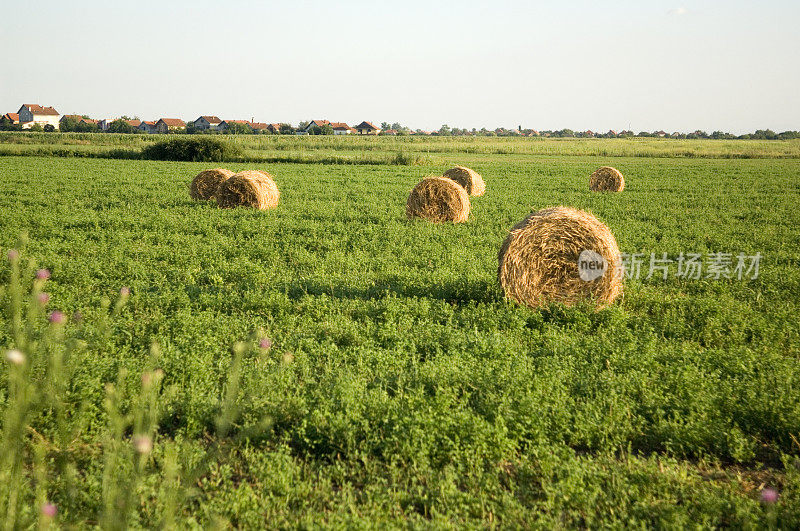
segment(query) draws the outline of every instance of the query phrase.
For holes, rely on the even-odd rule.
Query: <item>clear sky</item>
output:
[[[522,126],[538,129],[609,130],[722,130],[740,133],[757,129],[800,130],[800,0],[739,1],[690,0],[604,1],[418,1],[386,2],[351,0],[289,1],[203,0],[73,1],[3,0],[0,6],[0,112],[15,112],[23,102],[53,105],[62,113],[87,114],[96,118],[136,115],[145,120],[172,116],[191,120],[204,113],[224,118],[293,123],[305,120],[400,122],[413,128]]]

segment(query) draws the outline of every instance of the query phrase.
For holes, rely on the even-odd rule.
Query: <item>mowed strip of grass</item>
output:
[[[130,286],[132,299],[113,324],[109,342],[76,358],[69,398],[86,427],[75,451],[82,463],[79,494],[58,477],[51,478],[52,495],[67,522],[93,522],[101,508],[103,386],[126,368],[130,389],[137,387],[153,341],[157,342],[169,392],[148,478],[142,486],[138,524],[157,525],[163,452],[174,448],[183,463],[196,462],[207,450],[230,370],[232,345],[260,328],[273,341],[269,350],[244,356],[237,434],[268,418],[271,423],[244,442],[224,441],[226,450],[181,499],[179,518],[207,525],[219,516],[238,526],[432,522],[436,525],[741,525],[774,521],[799,526],[800,328],[796,317],[800,300],[799,162],[794,160],[690,160],[625,158],[613,162],[626,175],[626,191],[617,195],[588,193],[588,174],[606,159],[472,154],[459,159],[484,174],[488,194],[473,200],[473,215],[466,225],[436,225],[404,219],[406,193],[431,168],[379,166],[269,165],[283,196],[274,211],[224,210],[189,200],[186,184],[205,164],[0,157],[0,247],[8,249],[24,229],[29,235],[26,253],[52,272],[50,308],[82,313],[81,334],[94,335],[100,299]],[[764,255],[758,280],[628,280],[624,299],[606,310],[554,307],[537,312],[505,302],[496,285],[497,250],[509,227],[532,210],[562,204],[590,210],[610,226],[624,252],[665,253],[720,251]],[[757,492],[763,484],[779,488],[782,497],[776,506],[760,505]],[[46,434],[49,420],[40,418],[36,428]]]

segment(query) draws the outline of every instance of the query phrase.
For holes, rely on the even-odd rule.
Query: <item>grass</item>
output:
[[[222,210],[189,200],[186,183],[206,165],[193,163],[7,156],[0,158],[0,248],[20,248],[16,235],[27,232],[17,281],[10,263],[2,266],[3,348],[20,348],[43,369],[18,375],[10,362],[0,366],[0,410],[3,414],[4,448],[17,448],[0,472],[14,478],[17,526],[33,525],[45,499],[56,504],[63,525],[196,526],[282,527],[403,526],[462,527],[797,527],[800,523],[800,325],[798,321],[800,160],[777,158],[752,159],[618,157],[611,163],[626,175],[626,191],[616,195],[588,193],[588,176],[606,157],[529,153],[527,140],[502,141],[509,154],[446,152],[437,138],[428,166],[272,163],[268,168],[283,193],[274,211]],[[496,283],[496,253],[508,228],[532,210],[560,203],[589,210],[608,224],[626,252],[762,252],[761,274],[756,280],[628,280],[624,299],[604,311],[554,306],[538,313],[504,301]],[[422,177],[457,160],[477,169],[487,181],[487,195],[474,200],[470,223],[437,226],[403,219],[406,193]],[[14,333],[14,289],[49,292],[47,309],[82,318],[48,324],[44,310],[22,319],[37,345]],[[33,396],[48,397],[29,406],[10,390],[30,384]],[[763,486],[780,491],[777,504],[759,502]],[[39,287],[29,279],[43,266],[53,275]],[[63,353],[64,370],[45,369],[55,352]],[[136,452],[143,435],[154,441],[151,452]],[[369,149],[376,156],[394,158],[396,143],[386,150]],[[26,406],[26,424],[8,422]],[[253,166],[234,162],[232,171]],[[0,510],[7,522],[10,502]]]
[[[546,156],[674,158],[749,159],[800,158],[800,140],[771,141],[761,140],[682,140],[651,138],[598,139],[478,137],[419,137],[413,136],[360,138],[355,136],[233,135],[215,135],[205,137],[219,139],[243,151],[243,155],[227,159],[234,162],[352,164],[410,165],[437,164],[453,159],[458,160],[465,155]],[[163,135],[138,135],[83,133],[34,133],[0,132],[0,156],[38,156],[131,158],[156,142],[164,140]],[[204,138],[201,134],[193,138]]]

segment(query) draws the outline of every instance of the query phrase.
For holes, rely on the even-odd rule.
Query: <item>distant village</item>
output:
[[[778,140],[800,138],[800,131],[786,131],[778,133],[768,129],[758,130],[751,134],[737,135],[720,131],[709,133],[699,130],[688,133],[659,131],[635,133],[629,130],[598,132],[590,131],[575,131],[568,129],[539,131],[521,126],[515,129],[498,128],[494,129],[462,129],[445,125],[435,131],[415,130],[400,124],[383,122],[380,126],[366,120],[352,127],[346,123],[323,120],[313,120],[299,123],[296,127],[286,123],[267,123],[250,120],[223,120],[214,115],[203,115],[192,121],[187,122],[181,119],[164,117],[150,121],[127,117],[93,119],[87,115],[61,114],[52,106],[45,106],[38,104],[23,104],[15,114],[10,112],[0,116],[0,130],[20,130],[50,132],[95,132],[159,134],[192,133],[314,135],[378,135],[382,136],[409,135],[442,136],[502,136],[578,138],[650,137],[688,139],[700,138],[721,139],[755,139]]]

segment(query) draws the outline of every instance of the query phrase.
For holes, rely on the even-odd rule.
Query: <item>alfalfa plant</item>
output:
[[[123,287],[113,307],[107,298],[102,304],[101,333],[93,343],[66,336],[67,317],[59,310],[48,311],[50,296],[45,290],[50,274],[48,270],[36,268],[32,260],[25,260],[18,250],[8,250],[8,285],[0,288],[0,297],[6,313],[9,343],[3,350],[4,362],[0,371],[0,416],[3,422],[0,440],[0,516],[4,529],[26,528],[35,525],[46,527],[59,518],[58,498],[68,499],[80,480],[74,456],[80,452],[86,429],[80,411],[88,404],[75,402],[69,393],[72,376],[87,351],[104,349],[110,332],[109,319],[122,311],[130,291]],[[99,520],[109,529],[126,527],[132,511],[139,503],[137,486],[148,462],[158,424],[162,371],[152,368],[143,374],[140,389],[126,412],[120,405],[127,374],[121,371],[116,385],[107,384],[105,399],[108,427],[101,445],[105,466],[102,489],[103,512]],[[157,357],[154,348],[150,365],[154,367]],[[23,238],[18,247],[25,247]]]
[[[0,303],[5,311],[7,343],[0,346],[0,420],[0,524],[4,530],[68,524],[82,526],[95,521],[108,530],[142,526],[143,508],[156,515],[160,528],[173,528],[190,487],[224,452],[227,441],[236,442],[265,433],[271,424],[268,418],[250,427],[240,427],[240,383],[242,360],[247,353],[268,352],[261,333],[235,345],[226,383],[221,393],[216,420],[216,439],[202,461],[191,467],[181,467],[180,443],[159,434],[159,424],[165,407],[174,400],[175,387],[162,385],[166,376],[159,366],[159,346],[153,343],[144,371],[136,378],[125,369],[119,371],[115,382],[106,382],[103,404],[105,427],[93,434],[85,422],[84,410],[92,404],[70,392],[76,370],[96,353],[114,348],[113,321],[124,310],[131,291],[122,287],[115,301],[103,299],[97,320],[90,324],[74,315],[71,324],[62,311],[48,309],[52,302],[46,290],[50,272],[39,268],[14,248],[7,253],[9,269],[0,273],[8,282],[0,288]],[[96,510],[74,505],[77,494],[90,488],[78,462],[89,456],[102,464],[101,492]],[[146,497],[146,485],[154,477],[160,485],[157,502]],[[16,248],[24,248],[24,238]]]

